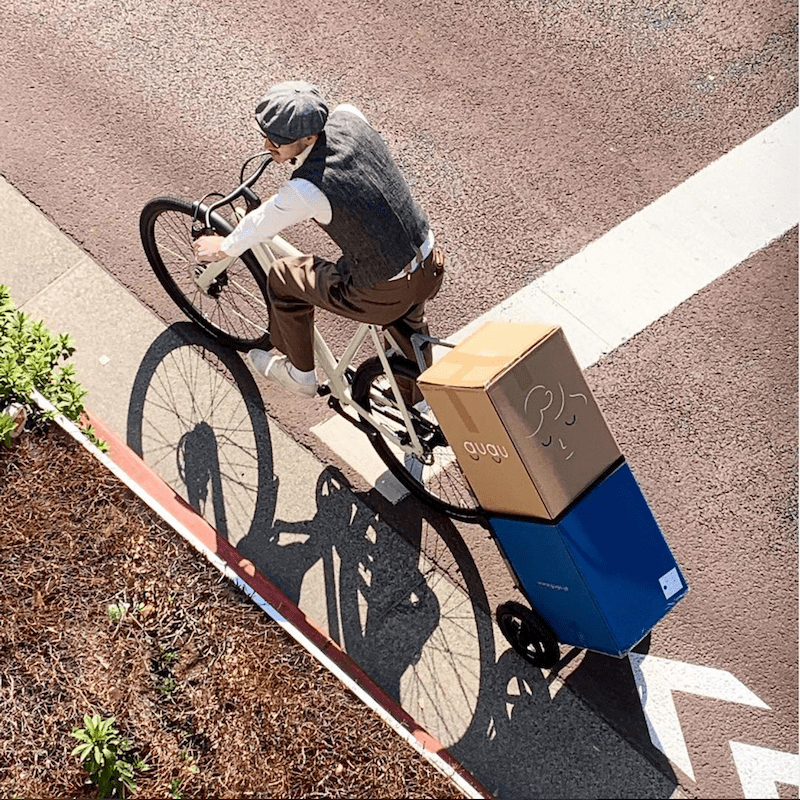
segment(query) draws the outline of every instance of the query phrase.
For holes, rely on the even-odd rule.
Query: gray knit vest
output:
[[[338,267],[355,288],[365,288],[387,280],[397,274],[412,260],[428,234],[429,224],[427,215],[413,197],[384,140],[369,124],[353,113],[342,111],[330,116],[325,128],[303,164],[292,173],[292,178],[302,178],[317,186],[328,198],[332,211],[331,223],[321,226],[343,252]]]

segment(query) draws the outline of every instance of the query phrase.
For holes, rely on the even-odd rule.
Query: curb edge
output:
[[[52,404],[38,392],[34,392],[34,400],[42,409],[55,412],[55,422],[115,475],[165,522],[239,588],[399,735],[442,774],[451,780],[466,797],[487,800],[494,796],[452,756],[441,743],[421,726],[349,657],[346,652],[249,561],[245,559],[201,517],[98,417],[87,410],[85,414],[88,422],[108,445],[108,454],[102,453],[73,422],[57,412]]]

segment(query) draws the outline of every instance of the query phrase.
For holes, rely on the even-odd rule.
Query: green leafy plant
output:
[[[0,285],[0,409],[15,401],[24,404],[29,410],[30,425],[41,424],[52,418],[52,414],[38,409],[32,397],[36,390],[49,400],[59,413],[81,426],[84,413],[83,401],[87,391],[76,381],[74,364],[60,364],[74,353],[74,344],[67,334],[52,334],[41,321],[35,322],[26,314],[16,310],[7,286]],[[9,415],[0,414],[0,440],[10,445]],[[102,450],[107,450],[105,443],[98,439],[91,428],[84,428],[84,434]]]
[[[182,791],[182,787],[184,782],[184,778],[176,778],[171,781],[169,788],[169,796],[175,800],[180,800],[185,797]],[[187,763],[187,769],[193,776],[200,772],[198,765],[194,763],[192,757],[184,747],[180,752],[181,756]]]
[[[173,693],[177,686],[177,680],[173,677],[167,677],[158,683],[157,688],[161,695],[169,695]]]
[[[84,715],[84,728],[75,728],[70,735],[80,741],[71,754],[78,755],[82,764],[89,774],[90,778],[98,787],[98,796],[102,798],[125,797],[125,791],[135,792],[134,770],[146,771],[148,767],[144,761],[138,760],[132,763],[125,756],[133,747],[119,732],[114,726],[115,717],[103,719],[98,715]]]
[[[181,790],[182,779],[178,778],[171,781],[169,789],[169,797],[175,800],[183,800],[184,796]]]
[[[117,625],[125,618],[128,613],[134,614],[142,611],[145,607],[145,603],[139,602],[132,607],[130,602],[123,601],[123,602],[109,604],[106,610],[113,625]]]
[[[130,608],[130,603],[111,604],[107,606],[107,610],[112,623],[113,624],[118,624],[127,613]]]
[[[16,428],[16,424],[13,418],[9,414],[0,414],[0,441],[4,441],[7,446],[11,444],[11,434]]]

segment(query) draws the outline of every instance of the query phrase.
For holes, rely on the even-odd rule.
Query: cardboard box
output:
[[[498,544],[521,589],[535,609],[550,625],[561,643],[617,656],[628,653],[689,590],[686,582],[628,465],[624,462],[583,496],[556,524],[492,516],[489,522]]]
[[[489,322],[444,356],[420,376],[419,385],[436,416],[478,500],[487,511],[554,520],[622,455],[589,389],[560,327],[552,325]]]

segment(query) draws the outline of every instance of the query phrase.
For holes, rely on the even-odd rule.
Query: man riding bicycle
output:
[[[407,356],[414,358],[406,327],[426,335],[425,302],[435,296],[443,281],[444,259],[434,240],[425,211],[416,203],[385,142],[353,105],[341,104],[331,112],[316,86],[300,80],[275,84],[256,107],[255,118],[271,157],[277,163],[291,162],[295,167],[290,179],[269,200],[243,218],[229,236],[203,236],[194,241],[195,256],[203,263],[237,256],[289,226],[308,219],[315,220],[343,252],[337,263],[312,255],[278,260],[268,275],[271,351],[251,350],[247,358],[258,373],[299,395],[316,395],[313,342],[314,308],[319,307],[353,320],[386,326]]]

